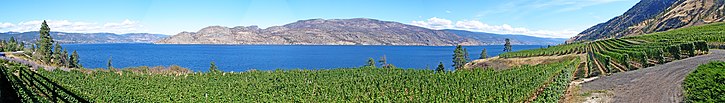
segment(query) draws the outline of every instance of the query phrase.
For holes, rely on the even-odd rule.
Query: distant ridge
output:
[[[168,35],[157,34],[141,33],[129,33],[125,34],[105,33],[78,33],[56,32],[50,32],[51,35],[56,42],[64,44],[84,44],[107,43],[151,43],[160,39],[168,37]],[[13,37],[18,40],[30,43],[34,43],[39,36],[39,31],[32,31],[30,32],[12,32],[0,33],[0,39],[7,40],[11,37]]]
[[[363,18],[355,18],[351,19],[316,19],[302,20],[281,26],[273,26],[265,29],[261,29],[256,26],[240,26],[231,28],[219,26],[210,26],[202,29],[196,32],[183,32],[165,39],[154,42],[158,44],[228,44],[277,45],[412,45],[435,46],[470,45],[487,45],[500,44],[505,36],[491,36],[495,39],[476,39],[473,37],[487,37],[477,35],[490,35],[485,33],[471,33],[464,36],[457,34],[451,30],[434,30],[421,27],[394,22]],[[539,42],[532,42],[525,40],[519,40],[518,44],[536,44]],[[547,42],[547,43],[556,42],[556,40]],[[498,41],[488,41],[490,40],[500,40]]]
[[[445,29],[444,32],[445,31],[456,34],[460,36],[468,38],[472,38],[482,42],[487,45],[501,45],[505,44],[505,39],[507,38],[511,39],[511,43],[513,44],[520,45],[556,45],[564,43],[567,39],[565,38],[544,38],[524,35],[502,34],[498,34],[482,32],[474,32],[470,31],[460,30]]]

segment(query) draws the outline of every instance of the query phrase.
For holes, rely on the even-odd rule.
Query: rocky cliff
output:
[[[552,38],[544,38],[521,35],[496,34],[480,32],[473,32],[461,30],[433,30],[421,27],[394,22],[362,18],[356,18],[354,19],[318,19],[302,20],[281,26],[275,26],[264,29],[259,28],[256,26],[242,26],[230,28],[219,26],[212,26],[204,28],[196,32],[182,32],[174,36],[161,40],[155,43],[162,44],[240,44],[263,45],[419,45],[432,46],[471,45],[502,45],[505,38],[512,38],[512,44],[517,45],[554,45],[562,43],[566,39]]]
[[[434,30],[395,22],[383,21],[373,19],[359,18],[354,19],[318,19],[302,20],[281,26],[275,26],[264,29],[261,29],[256,26],[250,26],[246,27],[242,26],[230,28],[219,26],[212,26],[204,28],[196,32],[183,32],[168,38],[155,42],[159,44],[256,44],[287,45],[415,45],[438,46],[444,46],[461,44],[462,45],[481,45],[482,43],[470,38],[464,38],[448,32],[438,30]]]
[[[606,22],[594,26],[582,32],[578,35],[567,40],[567,42],[582,41],[594,40],[604,38],[614,38],[632,35],[637,35],[663,31],[679,28],[718,22],[723,22],[725,14],[724,8],[725,0],[642,0],[637,4],[622,15],[614,18]]]

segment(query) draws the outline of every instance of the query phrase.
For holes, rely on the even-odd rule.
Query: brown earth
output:
[[[710,61],[718,60],[725,61],[725,50],[711,50],[709,54],[684,59],[643,69],[620,73],[615,73],[608,76],[601,76],[597,79],[587,82],[582,83],[579,92],[581,94],[589,94],[587,95],[582,95],[586,101],[576,101],[579,102],[590,102],[594,99],[599,99],[604,98],[604,101],[593,101],[594,102],[632,103],[630,102],[647,103],[653,103],[682,102],[683,98],[683,93],[682,82],[687,75],[695,69],[698,65],[707,63]],[[613,94],[613,96],[602,96],[601,93],[609,94]]]
[[[513,67],[513,66],[528,65],[546,64],[553,63],[557,63],[563,61],[570,60],[579,57],[579,58],[583,58],[583,55],[579,54],[568,54],[570,55],[550,56],[529,57],[527,58],[501,58],[497,56],[495,57],[485,59],[481,59],[475,60],[465,65],[464,68],[470,69],[475,68],[494,68],[497,70],[507,69]],[[582,59],[582,60],[586,60],[587,59]]]

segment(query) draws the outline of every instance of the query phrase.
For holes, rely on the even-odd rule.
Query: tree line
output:
[[[74,68],[81,68],[82,66],[79,62],[79,57],[75,49],[70,56],[66,49],[62,48],[62,46],[54,41],[50,34],[50,28],[44,20],[41,25],[39,37],[34,44],[25,44],[25,42],[19,41],[12,37],[7,41],[3,40],[0,43],[1,51],[6,52],[23,51],[25,55],[31,57],[32,60],[38,63],[55,66]],[[31,48],[26,48],[27,45]]]
[[[10,39],[8,41],[4,40],[0,40],[0,51],[5,52],[21,51],[25,49],[25,43],[20,41],[17,41],[14,37],[10,37]]]
[[[469,54],[467,49],[462,47],[461,45],[457,45],[455,49],[454,50],[453,59],[452,57],[453,66],[455,70],[460,70],[464,69],[465,64],[471,61],[472,61]],[[512,50],[512,46],[510,42],[510,39],[506,38],[505,41],[504,48],[503,52],[511,52]],[[387,64],[385,56],[381,56],[381,60],[377,61],[380,62],[382,67],[385,68],[392,68],[389,66],[395,67],[391,65],[393,64]],[[371,67],[375,68],[376,66],[375,61],[373,58],[369,58],[369,59],[366,64],[365,67]],[[443,72],[445,71],[445,67],[443,63],[444,62],[439,62],[438,66],[436,67],[435,71],[439,72]],[[478,59],[483,59],[488,58],[487,52],[486,48],[483,48]]]

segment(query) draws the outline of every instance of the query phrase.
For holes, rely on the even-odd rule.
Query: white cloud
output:
[[[99,32],[116,33],[126,33],[143,32],[143,26],[136,21],[132,21],[127,19],[120,22],[108,22],[101,25],[99,23],[83,22],[79,21],[59,20],[48,20],[46,21],[52,31],[68,32],[83,33],[95,33]],[[15,24],[9,23],[0,23],[0,32],[7,32],[11,31],[16,32],[39,31],[42,21],[43,20],[34,20],[30,21],[26,21]]]
[[[469,20],[457,21],[454,23],[450,20],[434,17],[423,21],[412,21],[411,25],[414,25],[438,30],[443,29],[453,29],[473,31],[494,33],[501,34],[520,34],[539,37],[564,38],[575,36],[579,32],[572,30],[560,30],[556,31],[548,30],[531,30],[526,28],[520,27],[514,27],[510,25],[506,24],[498,25],[491,25],[475,20]]]
[[[0,23],[0,29],[9,28],[16,26],[15,25],[11,23]]]
[[[448,10],[444,11],[447,13],[451,13],[452,12]]]
[[[413,21],[412,24],[418,26],[425,27],[433,29],[442,29],[451,28],[452,26],[452,22],[451,20],[443,19],[435,17],[428,19],[425,21]]]

